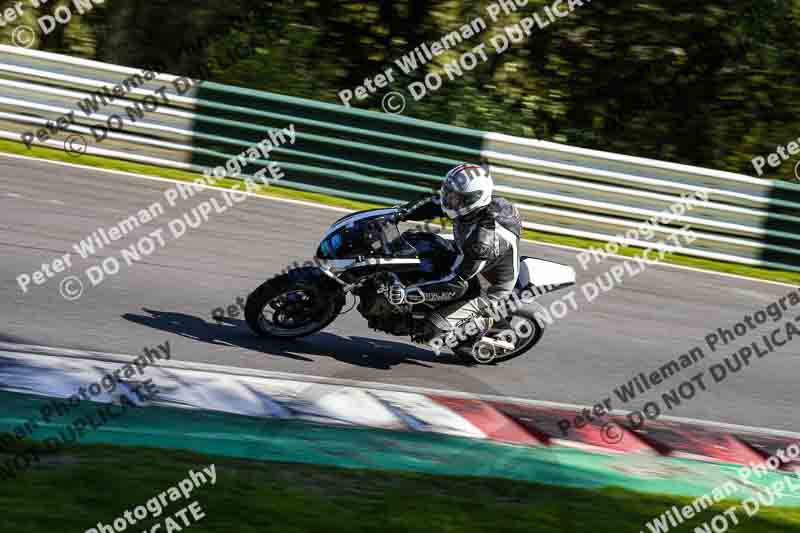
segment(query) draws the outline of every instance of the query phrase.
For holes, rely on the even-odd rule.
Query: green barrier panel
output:
[[[192,124],[194,148],[201,150],[194,153],[190,163],[203,166],[220,164],[219,159],[208,159],[203,150],[212,150],[231,155],[238,153],[232,145],[215,141],[213,137],[239,140],[250,146],[264,139],[269,128],[286,128],[293,123],[297,134],[294,145],[285,144],[271,155],[271,159],[279,163],[285,174],[284,182],[293,184],[296,188],[325,186],[337,190],[354,190],[363,195],[394,198],[404,201],[414,199],[437,187],[447,170],[463,162],[480,162],[480,152],[483,146],[483,132],[388,114],[347,108],[343,106],[207,82],[197,88],[196,97],[199,103],[194,110],[199,116]]]
[[[800,193],[775,185],[770,192],[770,199],[773,203],[767,208],[767,218],[764,224],[764,229],[768,231],[779,231],[795,233],[800,229],[796,224],[792,224],[772,216],[775,214],[800,215],[799,211],[774,205],[776,200],[800,203]],[[774,262],[800,266],[800,260],[797,256],[768,249],[763,249],[760,259],[764,261]],[[791,240],[772,236],[765,236],[762,241],[766,244],[778,245],[793,249],[797,249],[797,243]],[[800,162],[797,167],[800,169]],[[800,183],[800,177],[797,182]]]
[[[737,482],[738,466],[655,456],[593,453],[564,447],[530,447],[420,432],[394,431],[314,424],[295,420],[265,419],[222,413],[166,407],[132,408],[98,430],[86,434],[80,443],[100,443],[190,450],[208,454],[273,461],[310,463],[346,467],[423,472],[433,474],[496,477],[583,488],[622,487],[636,491],[696,497],[708,494],[727,483],[737,489],[731,498],[742,499],[753,496],[757,490],[784,478],[787,474],[769,473],[759,478],[752,477],[750,486]],[[51,399],[15,393],[0,392],[0,435],[29,420],[38,421],[41,427],[34,432],[32,439],[41,440],[56,436],[77,418],[95,412],[101,404],[83,402],[81,406],[47,424],[42,422],[38,411]],[[777,504],[800,507],[800,492],[796,497],[789,492]]]

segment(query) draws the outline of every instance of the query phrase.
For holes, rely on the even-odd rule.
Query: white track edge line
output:
[[[11,154],[0,152],[0,157],[7,157],[51,164],[84,170],[113,174],[161,182],[188,185],[193,184],[193,182],[179,180],[111,169],[107,169],[58,161],[54,161],[15,154]],[[238,191],[238,194],[244,194],[248,196],[291,204],[324,209],[345,213],[353,212],[352,210],[313,202],[283,198],[276,196],[267,196],[245,191]],[[228,192],[232,189],[208,185],[201,185],[204,189]],[[198,174],[198,178],[202,175]]]

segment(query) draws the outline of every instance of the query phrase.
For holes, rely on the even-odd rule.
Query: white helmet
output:
[[[449,171],[440,189],[440,196],[441,206],[446,215],[452,219],[469,214],[487,205],[491,202],[493,187],[493,182],[491,177],[485,169],[477,165],[469,164],[462,164]]]

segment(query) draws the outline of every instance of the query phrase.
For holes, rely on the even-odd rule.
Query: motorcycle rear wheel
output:
[[[504,352],[496,354],[490,361],[482,361],[475,357],[472,352],[476,345],[457,346],[452,350],[462,362],[472,365],[477,364],[493,364],[510,360],[523,354],[535,346],[542,338],[545,328],[545,323],[536,315],[538,311],[541,315],[546,311],[538,302],[533,302],[515,311],[501,324],[496,324],[490,332],[491,336],[497,336],[499,330],[513,330],[511,326],[516,325],[521,321],[527,323],[531,333],[526,336],[521,334],[516,336],[518,341],[515,345],[515,350]],[[527,331],[520,326],[516,326],[524,333]],[[504,339],[503,334],[498,337]],[[511,340],[507,338],[503,340]]]

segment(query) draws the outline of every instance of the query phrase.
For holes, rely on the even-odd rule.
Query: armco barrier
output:
[[[272,156],[286,173],[282,186],[380,203],[391,203],[412,199],[436,187],[447,168],[464,161],[489,163],[500,194],[515,200],[523,215],[527,228],[548,232],[604,240],[647,221],[680,200],[682,194],[704,190],[709,196],[709,203],[696,205],[668,226],[673,229],[689,224],[701,237],[686,249],[688,255],[800,271],[800,185],[724,172],[473,130],[209,82],[191,85],[165,73],[133,85],[131,91],[88,115],[76,104],[95,93],[141,74],[143,70],[0,45],[0,138],[20,141],[22,133],[38,128],[73,110],[76,122],[41,144],[61,148],[67,135],[78,133],[89,139],[88,153],[163,166],[200,171],[220,163],[267,136],[270,130],[295,124],[297,143],[274,150]],[[163,86],[167,86],[168,102],[134,121],[128,118],[127,109]],[[101,144],[92,143],[91,128],[103,125],[115,113],[125,120],[123,131],[111,131]],[[267,162],[253,163],[250,175]]]

